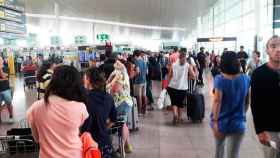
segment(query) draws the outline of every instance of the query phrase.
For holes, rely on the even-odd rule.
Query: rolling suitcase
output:
[[[127,124],[130,131],[138,131],[139,129],[139,119],[138,115],[137,102],[135,98],[133,98],[133,105],[131,110],[128,115],[128,122]]]
[[[194,122],[198,121],[201,122],[202,122],[205,116],[205,106],[204,95],[197,90],[196,83],[194,86],[196,90],[189,90],[187,94],[187,115],[188,119],[190,119]]]

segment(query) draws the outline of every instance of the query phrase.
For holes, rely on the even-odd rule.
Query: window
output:
[[[244,0],[243,3],[243,14],[245,14],[249,12],[254,10],[255,0]]]

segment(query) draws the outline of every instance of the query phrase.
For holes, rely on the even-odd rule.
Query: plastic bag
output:
[[[161,110],[162,109],[165,107],[166,107],[171,105],[171,102],[170,97],[166,89],[163,89],[161,92],[157,102],[157,109]]]
[[[164,107],[171,106],[171,100],[169,95],[167,91],[166,92],[164,100]]]
[[[167,94],[167,90],[165,89],[164,88],[161,92],[157,101],[157,109],[158,109],[160,110],[164,108],[164,103],[165,105],[164,101],[165,103],[165,95]]]

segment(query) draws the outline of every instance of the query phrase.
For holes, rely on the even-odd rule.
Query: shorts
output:
[[[141,97],[146,96],[146,83],[142,83],[144,84],[134,84],[133,87],[134,96]]]
[[[186,97],[187,91],[188,90],[179,90],[172,88],[168,87],[167,90],[168,93],[170,97],[172,106],[177,106],[179,108],[184,108],[184,101]]]
[[[118,120],[119,118],[123,119],[126,123],[128,120],[128,115],[131,110],[131,108],[125,101],[123,102],[116,108],[117,112]]]
[[[1,92],[0,93],[0,104],[2,105],[3,100],[4,101],[6,105],[11,105],[12,101],[12,96],[11,92],[12,94],[11,89],[9,89]]]

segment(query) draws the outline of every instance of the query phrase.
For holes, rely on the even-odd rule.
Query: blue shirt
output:
[[[135,84],[141,84],[146,83],[147,67],[146,63],[141,59],[137,59],[136,61],[135,59],[135,63],[136,67],[138,67],[140,72],[139,73],[135,78],[134,83]]]
[[[246,124],[246,116],[245,105],[246,97],[248,94],[249,89],[250,85],[250,80],[249,76],[243,74],[233,79],[227,79],[222,75],[217,75],[214,80],[214,88],[218,90],[222,93],[222,96],[220,112],[218,116],[218,125],[219,131],[225,134],[237,133],[241,133],[245,132]],[[211,115],[211,127],[213,127],[213,112]]]

